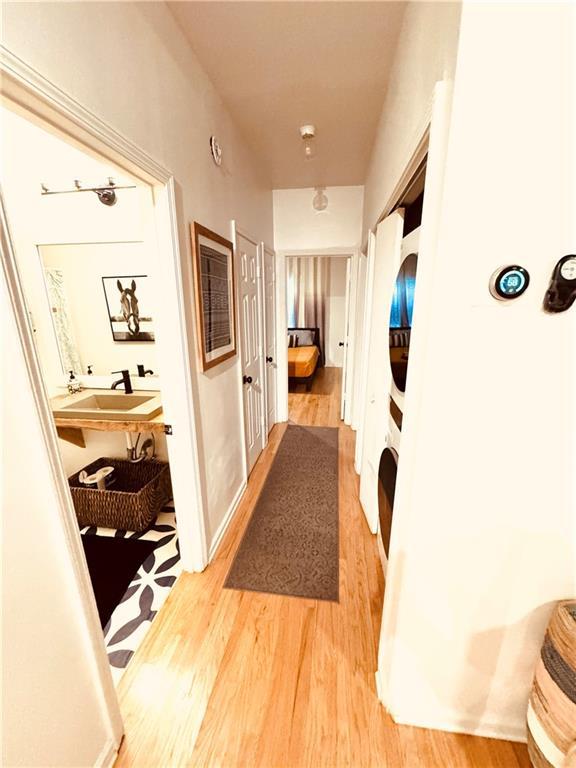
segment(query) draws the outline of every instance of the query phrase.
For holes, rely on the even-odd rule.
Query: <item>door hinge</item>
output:
[[[173,433],[173,429],[172,425],[168,424],[165,424],[164,427],[164,434],[167,435],[172,435]]]

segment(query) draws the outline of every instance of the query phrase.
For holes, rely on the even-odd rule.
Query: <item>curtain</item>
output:
[[[46,283],[50,302],[53,324],[56,336],[63,369],[66,374],[71,370],[76,374],[80,375],[84,373],[81,360],[76,342],[65,290],[64,277],[62,270],[53,268],[45,268]]]
[[[330,263],[330,258],[318,256],[287,257],[288,327],[318,327],[320,339],[320,356],[319,365],[325,365],[326,314],[325,298],[328,292],[328,286]]]
[[[416,255],[410,255],[404,261],[399,271],[394,290],[392,301],[390,317],[390,328],[410,328],[412,324],[412,320],[416,272]]]

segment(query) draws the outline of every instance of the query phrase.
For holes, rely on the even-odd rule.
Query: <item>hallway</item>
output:
[[[129,766],[259,766],[263,768],[335,766],[412,768],[529,768],[525,745],[395,725],[376,698],[374,677],[384,583],[375,538],[370,535],[358,501],[358,478],[353,469],[355,435],[349,427],[340,427],[340,603],[334,603],[223,589],[224,580],[286,426],[277,424],[251,476],[246,494],[212,564],[201,574],[182,574],[121,682],[119,692],[126,732],[116,767]],[[301,424],[338,426],[339,382],[337,369],[323,369],[317,377],[312,394],[290,394],[290,419]]]

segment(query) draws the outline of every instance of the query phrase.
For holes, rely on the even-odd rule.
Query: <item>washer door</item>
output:
[[[389,552],[390,536],[394,503],[396,480],[398,464],[398,455],[394,449],[390,448],[386,448],[382,453],[379,466],[378,479],[379,532],[386,557],[388,559]]]

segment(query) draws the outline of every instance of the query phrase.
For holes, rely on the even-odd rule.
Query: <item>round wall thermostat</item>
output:
[[[530,279],[528,271],[523,267],[516,265],[499,268],[492,276],[490,282],[490,291],[493,296],[500,300],[514,299],[522,295],[528,287]]]

